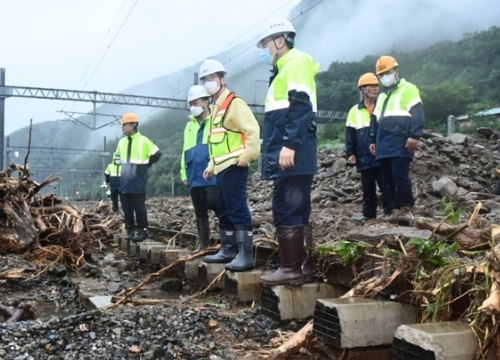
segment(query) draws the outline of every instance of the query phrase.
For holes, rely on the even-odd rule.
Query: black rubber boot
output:
[[[207,218],[197,218],[197,222],[198,242],[198,246],[195,251],[195,252],[199,252],[203,250],[208,247],[209,240],[210,238],[210,234],[209,219]]]
[[[305,258],[304,245],[304,228],[303,224],[298,226],[280,226],[276,228],[281,261],[279,269],[273,273],[268,275],[264,275],[259,279],[263,284],[271,286],[289,284],[287,285],[297,286],[301,285],[305,282],[302,267]]]
[[[253,269],[253,234],[252,225],[235,225],[235,234],[238,253],[235,258],[231,263],[226,264],[225,268],[232,271],[239,272],[247,270]]]
[[[235,231],[233,230],[220,229],[221,247],[219,251],[215,254],[204,257],[204,261],[208,263],[228,263],[232,261],[236,256],[236,252],[237,254],[236,248]]]
[[[127,239],[133,239],[135,236],[135,232],[132,230],[127,230]]]
[[[148,236],[147,229],[143,229],[138,232],[137,233],[133,238],[133,241],[137,242],[141,242],[146,239],[147,239],[149,235]]]
[[[311,225],[304,225],[304,240],[305,256],[304,260],[302,264],[302,271],[304,275],[304,282],[313,282],[315,273],[312,255],[314,247],[313,241],[312,230]]]

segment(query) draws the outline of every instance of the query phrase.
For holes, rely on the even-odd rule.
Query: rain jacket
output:
[[[353,106],[349,111],[346,123],[345,140],[347,157],[354,155],[356,156],[356,168],[358,172],[369,169],[380,167],[380,165],[373,155],[369,152],[370,138],[370,129],[371,117],[370,113],[366,107],[363,99],[359,104]]]
[[[108,183],[112,192],[119,190],[121,185],[120,182],[121,165],[120,164],[116,164],[113,162],[108,165],[105,171],[105,179],[106,183]]]
[[[262,174],[263,180],[271,180],[294,175],[314,175],[317,170],[317,147],[315,114],[317,110],[317,103],[315,77],[319,69],[319,63],[314,63],[311,56],[294,48],[284,54],[278,61],[274,69],[274,73],[270,80],[270,85],[265,102],[265,119],[263,133]],[[279,155],[283,147],[295,150],[294,167],[282,171],[279,166]]]
[[[414,85],[402,78],[396,86],[383,93],[379,94],[371,123],[370,142],[376,145],[376,160],[387,158],[398,157],[414,158],[414,153],[409,152],[406,148],[406,142],[408,138],[419,139],[423,134],[424,112],[423,107],[418,88]]]
[[[122,170],[120,178],[120,191],[124,194],[145,194],[147,191],[148,169],[151,165],[159,160],[161,153],[157,146],[146,137],[137,132],[134,135],[122,137],[118,143],[115,155],[120,158],[122,166]]]
[[[212,185],[216,185],[216,177],[214,176],[207,180],[203,179],[203,173],[209,160],[209,152],[207,143],[210,129],[210,116],[207,116],[201,124],[195,116],[191,115],[184,131],[183,153],[181,159],[181,168],[180,173],[182,181],[187,181],[189,192],[194,187],[199,187]]]

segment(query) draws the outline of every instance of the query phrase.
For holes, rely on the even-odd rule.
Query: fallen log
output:
[[[22,278],[22,274],[24,273],[25,269],[23,268],[19,268],[17,269],[12,269],[1,272],[0,273],[0,279],[15,279]]]
[[[291,338],[272,353],[278,359],[285,359],[300,350],[312,336],[313,326],[313,321],[311,320]]]
[[[21,302],[15,309],[6,306],[0,303],[0,312],[7,320],[4,322],[10,324],[22,320],[27,320],[36,318],[36,314],[31,303],[29,302]]]
[[[462,249],[468,249],[482,242],[487,241],[489,237],[488,233],[489,229],[476,229],[468,227],[467,223],[456,225],[451,225],[444,223],[442,224],[428,221],[422,218],[415,218],[413,224],[415,228],[434,231],[435,234],[447,237],[445,240],[448,242],[457,242]]]

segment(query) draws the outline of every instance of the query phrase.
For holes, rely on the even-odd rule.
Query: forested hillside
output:
[[[394,51],[389,54],[396,58],[400,65],[401,76],[414,83],[420,88],[426,115],[426,128],[443,133],[447,115],[459,115],[500,105],[500,28],[495,27],[488,30],[465,35],[462,41],[454,42],[442,42],[425,49],[408,53]],[[187,194],[186,187],[181,183],[179,175],[180,161],[179,155],[182,149],[182,131],[186,124],[188,113],[167,111],[158,115],[146,124],[140,126],[140,131],[152,139],[161,149],[164,155],[150,174],[149,196],[167,196],[171,194],[172,176],[176,195]],[[357,80],[363,73],[374,70],[375,63],[379,55],[370,55],[357,62],[333,62],[328,69],[317,76],[318,92],[318,108],[347,111],[358,101]],[[329,125],[319,136],[322,141],[342,140],[344,123],[338,122]],[[101,176],[93,182],[93,194],[99,193],[98,188],[102,180]],[[108,149],[114,149],[117,145],[115,140],[108,143]],[[84,196],[89,197],[90,193],[88,188]]]
[[[488,30],[465,35],[462,41],[454,42],[448,41],[438,43],[426,49],[407,53],[394,51],[389,54],[394,56],[400,65],[400,76],[417,85],[420,89],[426,116],[426,128],[443,133],[448,115],[461,115],[493,107],[500,105],[500,28],[494,27]],[[317,75],[318,93],[318,107],[322,109],[334,109],[347,112],[359,99],[356,83],[359,76],[368,71],[374,72],[378,55],[370,55],[357,62],[333,62],[327,71]],[[334,137],[342,138],[342,125],[330,125],[321,136],[323,140]]]

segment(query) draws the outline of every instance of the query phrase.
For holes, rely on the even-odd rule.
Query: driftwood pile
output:
[[[11,252],[26,255],[28,259],[37,262],[48,260],[61,262],[69,266],[82,266],[85,262],[85,256],[90,254],[93,249],[100,248],[102,239],[112,239],[112,231],[122,223],[119,218],[112,216],[107,216],[106,206],[94,214],[85,214],[68,203],[61,200],[52,195],[44,196],[38,195],[39,190],[59,179],[51,176],[39,184],[30,179],[28,165],[23,166],[12,164],[8,169],[0,173],[0,253]]]

